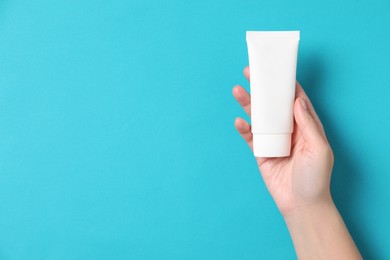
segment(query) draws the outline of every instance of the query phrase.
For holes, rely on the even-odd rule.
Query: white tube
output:
[[[257,157],[284,157],[290,155],[291,143],[291,135],[293,131],[293,105],[295,97],[296,73],[297,58],[300,35],[300,31],[246,31],[246,37],[249,57],[250,79],[251,105],[251,120],[252,126],[254,155]]]

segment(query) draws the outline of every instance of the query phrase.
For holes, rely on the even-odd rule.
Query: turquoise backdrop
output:
[[[248,85],[241,71],[248,62],[245,38],[245,30],[302,30],[298,66],[298,77],[319,112],[335,154],[335,164],[332,185],[333,196],[359,248],[366,259],[390,259],[390,172],[389,168],[390,146],[390,1],[344,1],[232,0],[224,1],[134,0],[130,1],[74,0],[0,0],[0,259],[295,259],[294,250],[285,225],[260,177],[252,154],[233,127],[234,117],[245,115],[231,95],[231,88],[236,84]]]

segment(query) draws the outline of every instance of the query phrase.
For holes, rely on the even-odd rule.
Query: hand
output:
[[[289,157],[271,158],[256,158],[262,177],[268,189],[284,218],[290,233],[298,259],[361,259],[361,256],[340,215],[331,197],[330,190],[330,179],[334,160],[333,153],[327,139],[322,125],[310,101],[298,81],[296,87],[296,97],[294,103],[294,115],[295,121],[292,139],[291,153]],[[240,86],[235,86],[233,90],[233,95],[250,117],[250,95]],[[250,125],[241,118],[236,118],[235,125],[238,131],[252,150],[252,135]],[[245,76],[250,79],[248,66],[244,71]]]
[[[291,153],[289,157],[269,158],[256,158],[258,166],[265,184],[283,216],[287,215],[298,208],[325,203],[331,202],[330,189],[330,179],[334,160],[332,151],[327,139],[322,125],[309,99],[298,82],[296,84],[296,96],[294,104],[294,116],[295,120],[294,129],[292,136]],[[250,117],[251,114],[250,95],[240,86],[233,87],[233,95]],[[252,139],[251,126],[242,118],[235,119],[235,127],[252,150]],[[250,78],[249,71],[249,67],[244,68],[244,74],[249,81]]]

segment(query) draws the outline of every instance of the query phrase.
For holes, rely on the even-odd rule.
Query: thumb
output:
[[[305,141],[314,142],[321,140],[323,140],[322,133],[315,119],[311,113],[308,107],[307,102],[304,97],[300,97],[295,100],[294,107],[294,115],[296,123],[297,123],[298,129],[302,136]]]

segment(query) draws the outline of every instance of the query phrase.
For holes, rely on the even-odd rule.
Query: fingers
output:
[[[249,66],[248,66],[246,67],[245,67],[243,72],[245,77],[246,77],[249,82],[250,80],[250,73]]]
[[[298,81],[296,83],[296,99],[300,97],[304,98],[309,111],[314,118],[315,121],[324,137],[325,138],[326,138],[323,126],[312,104],[310,100],[306,94],[304,90]]]
[[[248,145],[253,152],[253,135],[251,132],[251,126],[243,119],[238,117],[235,121],[235,126],[237,130]],[[259,166],[265,161],[268,159],[266,158],[256,157],[257,162]]]
[[[251,126],[243,119],[239,117],[235,119],[235,126],[237,130],[245,141],[246,141],[251,150],[253,150],[253,136],[251,132]]]
[[[316,144],[319,142],[326,141],[322,133],[320,128],[312,114],[309,108],[308,101],[305,97],[299,97],[295,100],[294,107],[294,113],[296,124],[297,122],[298,129],[301,134],[303,139],[307,142]]]
[[[250,116],[251,114],[251,101],[250,96],[246,90],[242,87],[237,85],[233,89],[233,95],[238,102],[242,107],[246,113]]]
[[[243,87],[236,85],[233,89],[233,95],[239,103],[243,108],[246,113],[250,116],[251,116],[251,99],[249,94]],[[249,80],[249,68],[248,66],[244,68],[243,72],[246,78]]]
[[[301,133],[303,137],[306,141],[323,140],[327,140],[324,130],[323,126],[313,106],[301,85],[296,81],[296,90],[294,108],[294,112],[295,120]],[[233,94],[236,99],[241,105],[245,111],[250,117],[251,114],[250,105],[251,103],[250,96],[247,91],[240,86],[233,87]],[[246,131],[245,127],[248,126],[250,133],[250,126],[247,122],[240,118],[238,118],[235,123],[237,129],[241,133],[238,127],[243,127]],[[250,81],[250,70],[248,65],[243,71],[245,77]]]
[[[306,102],[307,100],[307,105],[310,112],[313,116],[321,131],[324,137],[326,138],[323,126],[316,112],[315,111],[313,106],[305,92],[299,82],[296,82],[296,98],[301,97],[305,98]],[[248,66],[244,68],[243,72],[245,77],[250,81],[250,71],[249,66]],[[247,94],[249,98],[248,97],[249,102],[245,102],[245,104],[249,104],[248,107],[244,108],[244,109],[250,116],[250,97],[248,93],[243,89],[245,93],[246,94]],[[240,91],[242,90],[236,90],[239,92],[236,94],[240,94],[244,95],[245,94]],[[242,96],[242,101],[246,101],[245,100]],[[239,103],[243,106],[241,102],[239,100]]]

